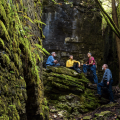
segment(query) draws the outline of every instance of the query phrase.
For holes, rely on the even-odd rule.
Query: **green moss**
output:
[[[4,113],[0,118],[0,120],[10,120],[8,115],[4,115]]]
[[[48,111],[47,102],[45,101],[44,111],[42,111],[43,98],[43,85],[41,79],[40,81],[39,72],[36,63],[36,59],[39,59],[39,64],[42,60],[42,58],[40,58],[39,54],[46,50],[42,48],[41,51],[37,52],[33,54],[31,48],[35,46],[34,42],[31,39],[32,34],[31,36],[30,29],[27,30],[23,28],[25,27],[23,26],[27,26],[26,22],[22,15],[26,15],[26,11],[23,11],[24,8],[22,0],[20,0],[20,4],[13,5],[17,2],[12,1],[8,1],[11,3],[9,5],[7,1],[8,0],[1,0],[0,3],[0,15],[3,19],[0,20],[0,26],[1,32],[0,37],[0,47],[4,47],[5,49],[5,53],[7,54],[2,54],[2,59],[6,67],[4,68],[1,67],[0,76],[0,83],[2,83],[2,95],[4,92],[7,96],[8,97],[4,97],[4,95],[3,94],[1,99],[5,101],[1,103],[3,109],[2,113],[0,113],[2,116],[5,115],[9,117],[9,120],[20,120],[19,115],[17,111],[26,111],[22,109],[23,105],[25,110],[25,102],[27,98],[26,90],[24,90],[26,86],[26,85],[25,81],[29,80],[29,82],[27,82],[27,86],[31,84],[36,87],[35,88],[37,95],[36,99],[40,105],[38,106],[43,117],[47,114]],[[40,18],[38,17],[39,18],[35,18],[34,23],[35,24],[41,26],[42,23]],[[16,106],[11,107],[7,104],[12,104],[12,98]],[[36,7],[40,7],[40,0],[38,0],[39,2]],[[24,71],[28,71],[27,75],[25,74],[24,76]],[[18,13],[21,11],[20,15]],[[40,42],[42,41],[38,38]],[[19,18],[22,17],[22,20]],[[31,46],[31,41],[32,41],[32,45]],[[23,36],[27,36],[26,38]],[[4,37],[4,41],[2,40]],[[22,80],[20,76],[22,76]],[[7,99],[2,99],[5,98],[6,98]]]
[[[44,105],[47,106],[47,101],[45,97],[44,100]]]
[[[67,105],[68,104],[64,104],[60,102],[58,102],[60,103],[55,106],[59,108],[59,109],[66,110],[70,113],[72,109],[72,108]]]
[[[0,20],[0,27],[2,28],[2,32],[5,36],[8,41],[10,40],[10,37],[6,28],[3,22]]]
[[[61,79],[54,77],[48,77],[48,80],[52,80],[52,85],[54,82],[59,83],[70,87],[74,87],[76,89],[75,87],[78,87],[78,89],[84,89],[84,85],[82,83],[78,83],[73,81],[70,81],[70,79],[66,80],[67,79]]]
[[[55,72],[49,72],[44,70],[43,74],[45,83],[45,95],[48,99],[49,101],[49,105],[50,103],[57,107],[57,109],[62,110],[67,110],[67,111],[69,118],[71,113],[74,116],[79,114],[80,113],[84,113],[93,110],[99,106],[99,100],[94,96],[95,91],[96,90],[87,88],[87,84],[91,84],[90,83],[86,77],[85,78],[84,74],[80,74],[76,76],[74,76],[66,75],[67,72],[64,74],[59,73],[59,74]],[[51,69],[56,69],[57,68],[53,68]],[[51,70],[53,71],[55,70]],[[69,94],[69,98],[68,96]]]
[[[3,57],[3,63],[9,65],[10,64],[10,60],[9,55],[5,54],[1,56]]]
[[[59,83],[53,82],[51,83],[57,87],[61,88],[62,89],[70,89],[70,87]]]
[[[19,62],[18,54],[16,52],[14,55],[14,60],[16,64],[17,66]]]
[[[0,37],[0,46],[1,48],[4,47],[4,43],[2,39]]]
[[[60,66],[62,67],[54,67],[48,66],[46,67],[56,73],[64,74],[72,76],[77,76],[78,74],[76,71],[69,69],[65,67]]]

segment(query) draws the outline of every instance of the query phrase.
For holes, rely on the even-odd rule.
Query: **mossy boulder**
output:
[[[85,116],[84,115],[83,120],[89,120],[93,117],[91,115],[89,116]]]
[[[95,113],[95,116],[99,117],[108,116],[111,114],[111,111],[103,111],[100,113]]]
[[[100,119],[105,120],[113,116],[114,114],[114,112],[108,111],[103,111],[99,113],[95,113],[94,117],[95,115],[96,117],[96,119]]]
[[[47,66],[48,69],[51,70],[56,73],[64,74],[72,76],[77,76],[79,74],[77,72],[68,68],[60,66],[61,67],[57,67]]]
[[[70,117],[78,116],[83,113],[89,112],[89,111],[93,110],[99,106],[100,106],[99,99],[95,97],[96,90],[91,87],[89,87],[91,83],[90,82],[84,75],[83,73],[79,74],[73,74],[76,72],[73,70],[69,69],[65,67],[54,67],[48,66],[49,70],[45,70],[44,68],[43,75],[43,79],[45,94],[46,97],[49,102],[50,106],[54,106],[55,107],[54,110],[50,110],[53,114],[53,112],[58,113],[61,111],[65,110],[68,112],[63,117],[68,119]]]

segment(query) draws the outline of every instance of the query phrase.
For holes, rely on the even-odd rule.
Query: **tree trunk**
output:
[[[103,16],[112,29],[114,33],[118,36],[119,39],[120,37],[120,31],[114,22],[112,18],[111,20],[111,17],[109,15],[104,9],[101,4],[99,0],[95,0],[96,3],[100,9],[103,15]]]
[[[118,23],[117,10],[115,3],[115,0],[112,0],[112,16],[115,23],[118,28]],[[119,66],[119,85],[120,83],[120,40],[116,34],[115,36],[117,47],[118,60]]]

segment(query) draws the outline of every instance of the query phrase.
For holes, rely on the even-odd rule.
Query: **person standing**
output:
[[[111,69],[109,69],[107,64],[105,64],[102,66],[102,70],[104,70],[104,73],[101,83],[98,83],[97,88],[97,92],[100,97],[101,95],[101,87],[107,87],[107,89],[109,93],[109,98],[110,102],[114,102],[113,94],[112,89],[112,85],[113,81],[112,74],[110,70]]]
[[[80,62],[75,60],[73,60],[73,55],[70,55],[69,58],[69,60],[67,60],[66,65],[66,67],[74,70],[79,73],[80,73],[80,68],[79,70],[80,66]],[[74,65],[74,63],[75,63],[75,64]]]
[[[96,67],[95,60],[93,56],[91,56],[91,53],[88,53],[87,55],[89,59],[87,62],[87,64],[84,64],[83,67],[83,74],[84,72],[86,76],[87,74],[87,70],[90,69],[92,71],[93,75],[94,83],[97,84],[98,84],[98,78],[96,72]]]
[[[57,55],[55,54],[57,53],[53,52],[52,51],[51,56],[49,56],[46,63],[46,67],[49,66],[54,66],[55,67],[60,66],[60,65],[56,59],[55,61],[54,57]]]

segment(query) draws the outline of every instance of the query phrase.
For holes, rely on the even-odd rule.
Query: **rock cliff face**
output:
[[[42,46],[40,38],[42,37],[41,27],[41,21],[40,16],[42,1],[38,0],[34,1],[35,0],[25,0],[21,1],[11,0],[0,0],[0,119],[7,120],[22,120],[26,119],[31,120],[43,119],[47,119],[48,108],[46,105],[46,100],[44,99],[43,82],[41,77],[42,69],[42,58],[40,46],[42,49]],[[26,8],[30,10],[26,11]]]
[[[51,1],[52,0],[47,0],[49,1],[44,1],[43,8],[43,14],[42,19],[46,24],[47,25],[43,27],[43,32],[45,36],[45,38],[43,41],[43,46],[50,52],[55,51],[57,54],[57,59],[60,61],[61,65],[65,66],[66,61],[68,57],[70,54],[74,55],[74,59],[81,61],[81,62],[86,61],[87,57],[87,52],[91,52],[95,58],[98,64],[99,78],[101,77],[101,65],[103,62],[103,55],[104,49],[103,45],[104,41],[102,37],[101,25],[102,21],[100,13],[96,6],[94,2],[87,2],[86,5],[84,0],[84,2],[76,0],[70,0],[66,3],[63,2],[65,1],[57,1],[58,5],[53,5]],[[46,61],[47,57],[44,59],[44,63]]]
[[[58,113],[58,115],[60,118],[64,118],[62,117],[69,119],[69,118],[73,118],[76,116],[80,116],[80,114],[88,112],[92,110],[93,110],[99,106],[100,106],[101,102],[94,94],[96,93],[96,86],[92,86],[92,85],[88,79],[83,75],[85,74],[79,74],[77,73],[73,70],[63,67],[51,67],[49,66],[48,68],[49,70],[44,69],[43,74],[44,88],[45,92],[45,96],[49,102],[50,112],[53,113]]]

